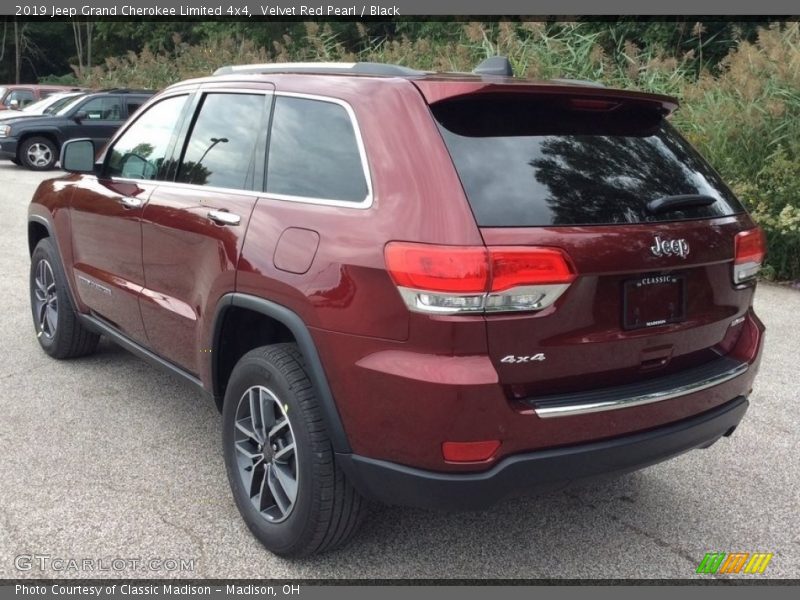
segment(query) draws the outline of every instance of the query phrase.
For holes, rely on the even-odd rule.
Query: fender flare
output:
[[[217,350],[225,314],[230,307],[244,308],[267,316],[281,323],[289,329],[305,359],[307,372],[310,378],[319,403],[322,415],[334,452],[339,453],[351,453],[351,449],[318,352],[307,326],[298,314],[282,305],[251,295],[236,292],[223,295],[217,304],[214,318],[211,359],[212,388],[216,401],[221,402],[219,390],[219,370]]]
[[[63,258],[61,255],[61,248],[54,228],[48,219],[38,214],[28,214],[27,224],[36,223],[43,226],[47,230],[49,238],[53,241],[56,251],[58,263],[57,267],[59,268],[66,284],[66,290],[70,301],[73,307],[77,310],[76,297],[74,291],[71,287],[69,278],[66,271]]]
[[[36,136],[43,137],[53,136],[55,139],[59,150],[64,141],[62,132],[57,127],[43,127],[39,128],[32,128],[29,130],[22,129],[17,136],[20,144],[22,143],[23,139]]]

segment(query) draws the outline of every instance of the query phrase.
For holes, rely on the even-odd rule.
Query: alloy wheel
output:
[[[239,477],[255,508],[267,521],[275,523],[282,522],[290,515],[298,497],[298,476],[297,453],[294,434],[287,413],[287,409],[273,392],[262,386],[254,386],[245,391],[239,401],[236,413],[234,440]]]
[[[37,263],[35,279],[34,304],[39,334],[51,339],[55,335],[58,322],[58,304],[56,284],[52,267],[46,259],[42,259]]]
[[[29,163],[37,167],[44,167],[50,164],[53,157],[52,150],[47,145],[40,143],[34,143],[29,146],[26,153]]]

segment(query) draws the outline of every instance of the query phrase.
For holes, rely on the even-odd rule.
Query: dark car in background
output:
[[[20,109],[34,102],[56,93],[70,91],[83,91],[83,88],[71,86],[49,85],[17,84],[0,86],[0,110],[9,109]]]
[[[56,114],[6,120],[0,126],[0,159],[12,160],[16,164],[34,170],[46,170],[55,167],[63,141],[76,138],[90,138],[100,149],[116,131],[154,92],[149,90],[112,89],[89,94],[64,107]]]

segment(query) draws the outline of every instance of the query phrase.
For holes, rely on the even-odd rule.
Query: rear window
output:
[[[599,111],[597,105],[584,104],[594,110],[573,107],[569,99],[542,101],[502,97],[483,97],[475,99],[458,99],[432,105],[431,109],[437,121],[479,226],[532,226],[637,223],[718,217],[742,212],[741,205],[715,172],[662,117],[657,111],[644,105],[609,104]],[[717,200],[712,204],[654,213],[647,209],[648,202],[669,196],[692,194],[711,196]]]

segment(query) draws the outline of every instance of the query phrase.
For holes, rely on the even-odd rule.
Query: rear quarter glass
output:
[[[743,212],[742,206],[712,168],[678,133],[657,110],[641,105],[610,102],[599,107],[577,108],[564,99],[558,101],[500,96],[442,101],[433,105],[431,109],[451,156],[479,226],[486,227],[515,227],[639,223],[722,217]],[[647,204],[654,200],[675,195],[705,195],[716,199],[713,204],[656,212],[648,211]]]

